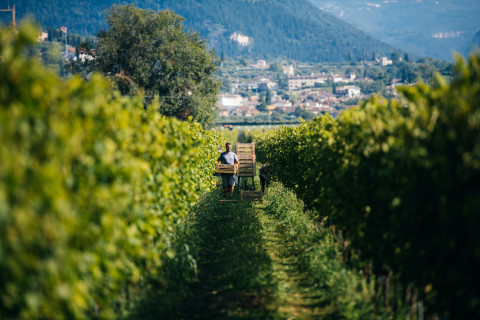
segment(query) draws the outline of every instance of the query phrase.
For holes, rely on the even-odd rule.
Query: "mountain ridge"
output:
[[[452,61],[454,51],[464,54],[468,54],[473,36],[480,28],[480,1],[476,0],[414,0],[404,1],[390,0],[386,1],[372,0],[310,0],[319,8],[332,14],[337,17],[354,25],[370,35],[395,47],[399,47],[414,54]]]
[[[396,49],[368,35],[354,27],[321,10],[310,2],[305,0],[185,0],[181,1],[167,0],[130,1],[137,7],[154,10],[169,9],[184,17],[186,29],[197,30],[203,38],[208,39],[209,45],[218,55],[223,54],[234,57],[265,58],[281,57],[300,61],[323,62],[339,62],[351,60],[364,60],[374,55],[388,55]],[[33,2],[26,0],[16,0],[19,18],[31,14],[46,28],[69,27],[69,31],[85,35],[94,34],[107,27],[103,11],[114,4],[125,4],[130,2],[111,0],[80,0],[72,4],[64,4],[60,1],[50,0],[41,0]]]

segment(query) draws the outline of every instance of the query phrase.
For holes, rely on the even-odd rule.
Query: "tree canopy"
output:
[[[196,32],[185,32],[183,24],[183,18],[169,10],[163,10],[158,12],[136,8],[132,5],[114,5],[109,10],[106,17],[109,28],[99,33],[96,51],[96,60],[95,67],[111,79],[123,95],[133,95],[140,90],[144,91],[146,99],[150,101],[157,95],[161,106],[159,111],[163,114],[185,120],[191,117],[206,127],[214,121],[214,107],[217,97],[219,86],[214,75],[217,59],[212,51],[208,50],[204,41]]]

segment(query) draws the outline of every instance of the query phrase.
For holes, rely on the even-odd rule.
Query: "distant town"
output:
[[[244,59],[243,64],[224,68],[223,62],[220,69],[230,70],[230,72],[223,72],[220,76],[223,84],[217,105],[219,113],[219,124],[234,124],[291,123],[300,122],[299,117],[308,120],[318,115],[327,113],[335,117],[341,110],[355,107],[363,100],[372,95],[372,89],[365,92],[361,90],[372,85],[379,80],[366,76],[365,68],[373,67],[384,68],[394,65],[392,59],[385,57],[379,57],[374,60],[355,63],[353,68],[349,65],[335,65],[336,71],[345,69],[350,71],[342,73],[327,72],[307,73],[306,69],[317,69],[321,65],[298,65],[277,63],[273,66],[268,64],[266,60],[258,60],[248,65]],[[405,85],[406,81],[400,78],[389,78],[387,83],[378,93],[391,97],[399,96],[395,87]],[[398,56],[398,62],[402,62],[403,58]]]
[[[263,59],[256,60],[243,58],[219,57],[218,68],[216,75],[221,85],[216,105],[218,112],[217,125],[252,125],[275,124],[299,124],[300,119],[309,120],[320,114],[328,114],[334,117],[342,110],[356,107],[364,100],[375,94],[388,98],[398,98],[397,86],[413,85],[419,81],[430,83],[437,72],[448,79],[451,75],[452,64],[432,58],[422,58],[414,61],[406,54],[402,55],[394,51],[389,57],[372,55],[368,60],[356,61],[352,60],[342,63],[309,63],[274,58],[270,61]],[[78,49],[81,42],[95,44],[95,37],[83,38],[76,35],[70,35],[67,42],[66,29],[61,28],[39,33],[39,51],[31,52],[32,55],[38,55],[45,61],[46,65],[56,70],[61,75],[65,75],[65,65],[78,60],[85,62],[94,59],[95,54],[94,49]],[[53,61],[50,51],[59,58]]]

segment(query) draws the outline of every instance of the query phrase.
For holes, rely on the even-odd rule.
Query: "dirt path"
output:
[[[298,258],[300,253],[294,243],[290,242],[284,235],[287,231],[278,220],[268,215],[261,215],[260,219],[263,229],[265,245],[272,262],[274,280],[278,285],[277,298],[277,302],[279,306],[278,311],[280,318],[287,319],[319,319],[324,313],[324,307],[318,290],[313,282],[304,271]]]
[[[165,268],[167,283],[159,283],[147,293],[136,313],[132,313],[131,320],[170,319],[273,319],[393,319],[388,315],[384,316],[374,304],[374,285],[359,276],[358,272],[347,269],[342,260],[342,243],[331,229],[321,229],[303,210],[303,206],[290,191],[279,185],[266,194],[264,204],[253,202],[219,204],[223,196],[220,190],[213,191],[200,200],[184,224],[184,228],[178,235],[180,247],[189,246],[188,255],[193,258],[187,263],[180,258],[171,260],[173,267]],[[193,260],[196,272],[184,267]]]
[[[198,250],[198,281],[190,283],[188,296],[176,315],[184,319],[319,319],[321,315],[319,290],[308,278],[297,258],[298,252],[293,243],[286,241],[281,223],[266,213],[265,206],[257,203],[233,203],[218,205],[217,195],[213,195],[200,209],[194,220],[195,239]]]

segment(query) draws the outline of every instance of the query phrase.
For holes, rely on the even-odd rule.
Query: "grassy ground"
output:
[[[177,240],[178,253],[170,265],[165,266],[164,275],[170,282],[150,285],[147,294],[141,297],[141,304],[131,315],[130,319],[384,319],[391,318],[375,307],[372,281],[368,282],[354,272],[346,268],[341,259],[340,241],[330,229],[321,229],[303,210],[303,204],[296,199],[295,195],[278,184],[274,184],[267,190],[264,203],[219,203],[224,194],[218,189],[208,194],[197,204],[188,220],[181,226]]]

